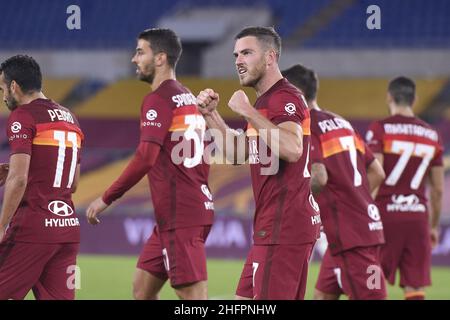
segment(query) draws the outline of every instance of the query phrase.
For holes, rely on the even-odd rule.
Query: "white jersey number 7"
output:
[[[386,179],[385,183],[390,186],[395,186],[405,169],[411,156],[421,157],[422,160],[416,172],[411,181],[410,185],[411,189],[416,190],[418,189],[429,165],[435,153],[435,147],[431,145],[404,141],[393,140],[391,151],[396,154],[399,154],[400,156],[390,175]]]

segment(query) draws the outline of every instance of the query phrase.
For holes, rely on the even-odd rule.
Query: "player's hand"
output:
[[[237,90],[230,99],[228,105],[233,111],[245,117],[249,118],[254,110],[253,106],[251,105],[249,100],[247,96],[243,90]]]
[[[6,180],[9,170],[9,164],[7,163],[1,163],[0,166],[0,186],[3,186],[5,184]]]
[[[433,249],[438,245],[439,241],[439,229],[437,226],[436,228],[432,228],[430,229],[431,245],[432,249]]]
[[[198,109],[201,114],[206,115],[210,113],[216,109],[219,103],[219,94],[217,93],[213,90],[209,88],[206,89],[201,91],[197,97],[197,101]]]
[[[98,215],[108,207],[108,205],[103,202],[102,197],[100,197],[91,202],[91,203],[87,209],[86,212],[87,219],[90,224],[95,225],[99,223],[100,223],[100,221],[97,217]]]

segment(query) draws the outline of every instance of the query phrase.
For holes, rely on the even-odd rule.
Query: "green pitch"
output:
[[[107,256],[99,256],[81,255],[78,259],[78,264],[81,271],[81,289],[77,291],[76,295],[77,299],[132,299],[132,283],[137,257]],[[208,264],[209,282],[208,287],[210,299],[233,299],[235,290],[240,274],[243,265],[243,261],[237,260],[223,260],[209,259]],[[433,267],[432,276],[434,285],[427,290],[427,299],[446,299],[450,300],[450,268],[445,268]],[[320,264],[312,263],[310,268],[308,286],[306,294],[306,299],[311,299]],[[161,299],[175,299],[177,298],[170,286],[166,284],[160,296]],[[389,287],[389,299],[403,299],[402,291],[396,287]],[[30,293],[27,298],[33,298]]]

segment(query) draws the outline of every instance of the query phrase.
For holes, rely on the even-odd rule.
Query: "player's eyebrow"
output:
[[[253,52],[254,50],[247,48],[245,49],[243,49],[239,51],[240,54],[241,52],[241,54]],[[233,53],[234,58],[235,57],[239,56],[238,55],[238,52],[235,51]]]

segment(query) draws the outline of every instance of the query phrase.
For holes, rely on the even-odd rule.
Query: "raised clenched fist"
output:
[[[209,88],[206,89],[201,91],[197,97],[197,103],[199,112],[205,115],[213,111],[217,108],[219,101],[219,95],[213,90]]]
[[[228,105],[233,111],[245,117],[249,117],[251,111],[253,111],[253,107],[251,105],[247,96],[243,90],[237,90],[230,99]]]

